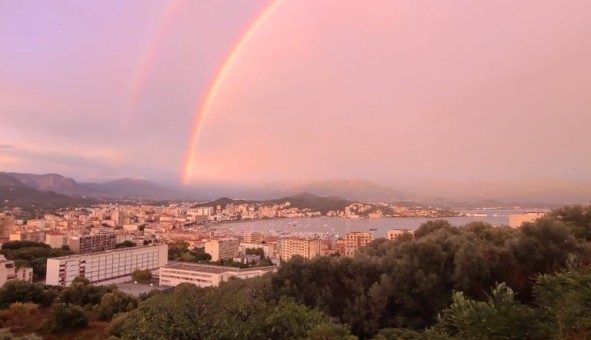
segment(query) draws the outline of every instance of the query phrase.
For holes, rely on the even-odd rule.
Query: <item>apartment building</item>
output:
[[[321,249],[321,241],[317,239],[293,238],[287,238],[281,240],[281,251],[280,256],[282,260],[286,261],[290,259],[294,256],[298,255],[308,259],[311,259],[316,256],[320,255]]]
[[[116,235],[113,233],[100,233],[93,235],[88,235],[74,236],[69,238],[68,243],[71,250],[75,253],[79,253],[81,254],[95,252],[104,251],[116,248]]]
[[[260,276],[269,272],[276,272],[278,267],[274,266],[249,268],[239,268],[233,267],[208,265],[189,263],[181,263],[177,262],[166,265],[160,269],[160,280],[159,284],[162,286],[176,286],[183,283],[191,283],[201,287],[218,286],[221,282],[229,280],[232,277],[244,279]]]
[[[29,282],[33,282],[33,272],[32,268],[25,268],[27,267],[20,268],[16,268],[15,261],[7,260],[4,255],[0,255],[0,287],[4,285],[7,281],[14,280],[19,280]]]
[[[49,245],[52,248],[60,248],[65,245],[66,235],[60,232],[55,231],[51,231],[46,233],[45,243]]]
[[[16,225],[16,222],[13,216],[7,215],[3,213],[0,213],[0,239],[4,240],[8,240]]]
[[[351,257],[356,253],[358,249],[367,245],[373,241],[373,237],[372,233],[368,232],[348,232],[345,239],[346,243],[345,256]]]
[[[46,235],[45,231],[27,231],[23,230],[21,231],[16,231],[11,233],[9,239],[11,241],[27,241],[40,242],[44,244]]]
[[[144,269],[153,270],[159,268],[167,264],[168,260],[168,245],[160,245],[117,249],[100,252],[74,255],[47,259],[47,267],[46,284],[68,287],[76,277],[82,277],[87,278],[92,284],[107,284],[120,282],[124,282],[131,279],[131,273],[137,269],[146,270]]]
[[[205,253],[210,254],[212,258],[212,261],[218,261],[221,259],[233,259],[239,255],[239,249],[240,243],[238,239],[234,238],[224,238],[220,239],[212,240],[206,242],[204,249]]]
[[[393,240],[397,239],[401,236],[408,233],[412,234],[413,231],[410,229],[390,229],[388,230],[387,231],[387,239],[389,240]]]

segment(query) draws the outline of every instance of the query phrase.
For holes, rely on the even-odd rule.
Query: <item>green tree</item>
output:
[[[3,285],[0,289],[0,307],[5,308],[14,303],[19,302],[23,303],[30,302],[46,307],[52,303],[56,296],[55,292],[50,289],[45,290],[43,286],[18,280],[10,280]]]
[[[84,311],[80,306],[69,306],[65,304],[61,303],[55,307],[51,316],[47,323],[48,329],[53,333],[58,333],[66,330],[71,329],[83,328],[87,326],[88,320]]]
[[[132,272],[132,280],[142,283],[149,283],[152,276],[150,270],[146,269],[146,270],[137,269]]]
[[[107,293],[102,296],[100,304],[97,309],[97,315],[100,320],[104,320],[108,321],[112,319],[114,315],[120,313],[129,312],[137,308],[138,304],[138,299],[130,295],[124,293],[118,290],[112,291],[114,292]]]
[[[454,292],[453,297],[453,302],[449,308],[444,310],[438,322],[429,332],[441,334],[452,339],[517,339],[538,338],[535,334],[536,314],[533,309],[515,300],[514,292],[504,284],[499,284],[492,291],[487,302],[478,301],[466,298],[462,292]]]

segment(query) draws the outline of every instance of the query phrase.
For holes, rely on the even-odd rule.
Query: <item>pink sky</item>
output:
[[[185,1],[164,33],[159,32],[169,1],[141,1],[81,3],[74,1],[17,1],[0,3],[0,145],[0,170],[31,172],[59,172],[79,179],[98,180],[127,176],[175,182],[186,168],[183,162],[187,150],[195,151],[187,183],[194,184],[206,181],[254,182],[359,177],[395,186],[439,181],[591,181],[591,163],[588,150],[591,136],[585,129],[591,124],[591,64],[591,1],[369,1],[283,1],[246,43],[227,72],[212,103],[195,146],[189,141],[195,113],[222,62],[269,1]],[[132,89],[138,68],[157,35],[160,42],[143,76],[144,84],[137,90]],[[138,99],[129,125],[120,122],[135,95]]]

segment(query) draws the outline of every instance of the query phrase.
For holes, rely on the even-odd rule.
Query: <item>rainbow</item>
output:
[[[184,2],[184,0],[171,0],[166,7],[160,19],[153,37],[134,71],[131,82],[130,99],[127,109],[122,116],[121,123],[123,127],[126,127],[130,122],[136,110],[140,100],[142,90],[145,84],[148,72],[156,57],[162,40],[166,34],[171,23]]]
[[[214,76],[202,100],[195,111],[193,126],[184,160],[183,166],[181,172],[181,182],[185,184],[193,170],[198,139],[204,124],[204,122],[210,112],[215,99],[224,81],[227,77],[230,70],[238,58],[244,48],[271,14],[276,10],[281,2],[281,0],[273,0],[270,4],[266,6],[241,35],[237,42],[224,59]]]

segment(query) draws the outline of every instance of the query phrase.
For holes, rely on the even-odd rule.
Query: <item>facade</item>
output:
[[[274,266],[253,268],[239,268],[233,267],[208,265],[189,263],[172,263],[165,266],[160,269],[160,286],[176,286],[183,283],[191,283],[201,287],[218,286],[222,281],[226,281],[232,277],[244,279],[259,276],[269,272],[276,272],[278,267]]]
[[[1,213],[0,214],[0,239],[4,240],[8,240],[15,227],[15,220],[12,216]]]
[[[394,240],[399,238],[400,236],[405,234],[408,233],[412,234],[412,230],[408,229],[389,229],[387,232],[387,239],[390,240]]]
[[[517,228],[521,226],[523,223],[528,222],[532,222],[539,218],[543,217],[546,214],[542,212],[526,212],[528,213],[521,214],[517,214],[509,215],[509,226],[513,228]]]
[[[280,256],[283,261],[286,261],[297,255],[301,256],[307,259],[311,259],[316,256],[320,255],[321,247],[321,241],[317,239],[293,238],[287,238],[281,240],[281,254]]]
[[[45,232],[43,231],[15,231],[10,234],[9,240],[12,241],[29,241],[45,243]]]
[[[45,243],[49,245],[52,248],[57,249],[55,248],[60,248],[65,245],[65,241],[66,237],[63,233],[57,232],[49,232],[47,233],[46,234]]]
[[[216,240],[211,240],[205,243],[204,251],[212,257],[211,261],[218,261],[221,259],[233,259],[239,255],[239,248],[240,244],[238,239],[234,238],[224,238]]]
[[[14,280],[20,280],[28,282],[33,282],[33,273],[32,268],[16,268],[14,261],[8,260],[3,256],[5,255],[0,255],[0,287],[4,285],[7,281]]]
[[[46,284],[68,287],[76,277],[84,277],[94,284],[104,284],[116,282],[118,280],[122,282],[130,278],[132,273],[137,269],[146,270],[144,269],[152,270],[164,266],[168,261],[168,245],[161,245],[140,247],[124,248],[100,252],[74,255],[47,259],[47,267]]]
[[[355,254],[358,249],[367,245],[373,241],[373,235],[368,232],[348,232],[345,239],[346,243],[345,256],[351,257]]]
[[[84,235],[72,237],[69,239],[68,244],[71,250],[75,253],[87,253],[110,250],[115,249],[116,245],[116,235],[113,233],[100,233],[95,235]]]

